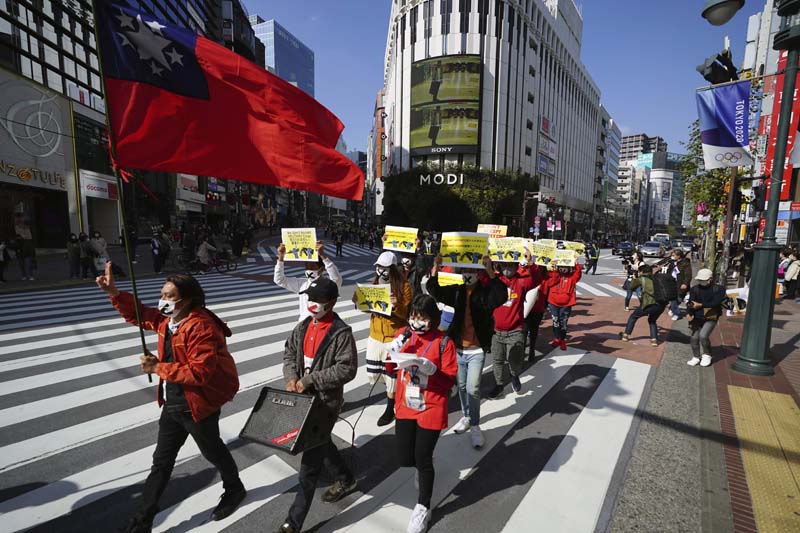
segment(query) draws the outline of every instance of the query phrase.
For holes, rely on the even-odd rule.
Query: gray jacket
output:
[[[307,328],[313,318],[309,317],[297,324],[286,342],[283,359],[283,372],[285,380],[300,379],[306,390],[320,398],[337,416],[344,402],[343,395],[344,385],[354,379],[358,365],[356,344],[351,327],[346,324],[334,312],[334,320],[331,328],[321,342],[315,356],[315,362],[312,372],[303,376],[304,361],[303,344]]]

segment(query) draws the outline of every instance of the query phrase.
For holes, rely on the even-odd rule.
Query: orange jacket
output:
[[[198,422],[217,411],[226,403],[232,400],[239,387],[238,375],[235,363],[227,347],[226,338],[232,335],[230,329],[204,308],[195,308],[182,321],[180,327],[172,337],[173,363],[163,362],[165,332],[170,321],[156,309],[140,305],[143,329],[158,332],[158,352],[160,361],[156,372],[160,379],[157,394],[159,407],[164,403],[161,392],[164,381],[182,385],[193,419]],[[136,325],[134,299],[130,293],[120,292],[117,296],[110,298],[112,304],[128,322]]]

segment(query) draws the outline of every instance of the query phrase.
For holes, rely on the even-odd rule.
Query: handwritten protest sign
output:
[[[557,249],[554,256],[553,261],[556,266],[567,266],[574,267],[576,264],[577,256],[577,252],[573,250],[565,249]]]
[[[477,233],[485,233],[492,237],[496,238],[507,237],[507,225],[483,224],[479,224],[477,228]]]
[[[441,241],[440,254],[444,265],[456,267],[474,267],[482,264],[483,258],[486,255],[488,246],[488,234],[465,232],[449,232],[442,234]]]
[[[392,309],[390,288],[390,284],[381,284],[377,285],[367,284],[357,284],[356,293],[356,304],[358,309],[362,311],[377,313],[388,316],[391,315]]]
[[[316,228],[283,228],[281,231],[282,242],[286,248],[285,261],[317,262],[319,258],[316,249]]]
[[[524,239],[516,237],[504,238],[494,238],[490,237],[488,243],[488,253],[492,260],[500,262],[505,261],[520,261],[524,256],[524,250],[526,243]]]
[[[533,261],[536,265],[548,267],[553,261],[556,250],[555,246],[545,245],[547,244],[541,244],[541,241],[537,241],[531,245],[530,251]]]
[[[455,285],[463,285],[464,281],[463,276],[459,274],[443,272],[439,272],[437,275],[438,279],[438,283],[440,287]]]
[[[385,229],[383,249],[387,250],[411,253],[415,253],[415,243],[418,233],[418,228],[403,227],[387,225]]]

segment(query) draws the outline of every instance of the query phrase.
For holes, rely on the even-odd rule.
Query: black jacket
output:
[[[431,267],[430,260],[430,256],[426,256],[422,253],[418,252],[415,257],[414,263],[407,275],[407,280],[412,290],[412,297],[422,293],[421,286],[422,280],[428,273]]]
[[[685,256],[674,264],[673,268],[677,266],[678,274],[676,279],[680,297],[685,296],[692,281],[692,269],[690,260]],[[687,290],[682,290],[681,287],[683,285],[687,286]]]
[[[472,319],[476,334],[481,346],[487,353],[490,349],[494,326],[492,314],[495,309],[504,303],[508,297],[507,287],[496,277],[490,281],[488,286],[483,286],[480,281],[475,285],[469,300]],[[440,302],[454,308],[454,316],[447,333],[458,348],[462,348],[462,331],[466,307],[466,285],[439,286],[437,276],[432,276],[428,281],[426,287],[430,295]]]
[[[694,309],[690,309],[689,312],[692,318],[690,322],[695,325],[700,325],[707,321],[716,321],[722,315],[722,304],[727,297],[726,289],[720,285],[713,284],[704,286],[698,284],[690,288],[690,301],[703,304],[703,308]]]

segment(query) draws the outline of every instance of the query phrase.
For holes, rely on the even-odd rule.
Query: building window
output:
[[[534,103],[534,97],[533,93],[529,92],[527,96],[528,102],[530,103]]]
[[[481,35],[485,35],[487,30],[488,22],[489,4],[489,0],[478,0],[479,26],[479,31]]]
[[[469,33],[469,25],[471,6],[471,0],[461,0],[460,13],[460,32],[463,34]]]
[[[531,77],[535,77],[536,73],[534,66],[530,65],[529,68],[529,74]]]
[[[532,155],[532,151],[531,147],[527,146],[525,148],[525,154],[526,156],[530,156]]]
[[[533,121],[529,119],[528,119],[526,123],[526,127],[528,130],[532,130],[533,128]]]
[[[442,19],[441,30],[442,35],[446,35],[450,33],[450,21],[452,9],[452,0],[441,0],[440,4],[441,18]]]
[[[529,47],[535,52],[539,51],[538,50],[538,46],[534,39],[530,37],[529,42]]]
[[[43,44],[44,52],[44,56],[45,62],[49,65],[54,67],[59,68],[59,58],[58,54],[55,49],[50,46],[46,44]]]
[[[410,15],[410,37],[412,45],[416,43],[417,37],[417,21],[418,5],[412,8]]]
[[[47,71],[47,85],[52,89],[59,92],[63,92],[62,77],[58,73],[53,70],[48,68]]]

